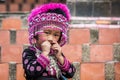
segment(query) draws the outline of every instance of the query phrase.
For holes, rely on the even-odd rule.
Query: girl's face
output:
[[[38,35],[38,37],[37,44],[40,45],[41,45],[41,43],[47,40],[51,43],[51,44],[59,41],[61,35],[61,31],[59,29],[53,28],[46,28],[42,31],[44,32]]]

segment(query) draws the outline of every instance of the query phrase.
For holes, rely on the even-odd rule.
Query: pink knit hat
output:
[[[29,38],[30,44],[33,44],[33,42],[32,42],[34,38],[35,35],[39,34],[43,31],[46,26],[49,26],[49,28],[51,27],[48,25],[52,25],[52,24],[56,26],[57,26],[57,28],[61,30],[62,34],[60,41],[59,45],[60,44],[62,46],[66,43],[67,39],[68,21],[69,23],[70,17],[70,13],[68,8],[65,4],[59,3],[49,3],[47,4],[42,5],[38,7],[37,7],[34,9],[32,11],[28,17],[29,29],[28,28],[29,34]]]

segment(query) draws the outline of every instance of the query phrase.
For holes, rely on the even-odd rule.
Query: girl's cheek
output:
[[[47,40],[47,38],[42,36],[41,38],[40,36],[40,40],[43,42]]]
[[[41,39],[39,40],[43,42],[47,40],[47,36],[46,35],[45,36],[43,32],[41,35],[40,33],[39,39]]]

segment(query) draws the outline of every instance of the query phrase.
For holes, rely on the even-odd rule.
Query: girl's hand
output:
[[[45,55],[47,58],[48,56],[48,55],[50,52],[51,45],[49,41],[45,41],[41,44],[42,54]]]
[[[63,64],[64,62],[64,57],[62,55],[62,49],[60,45],[56,42],[52,45],[51,49],[52,48],[54,52],[54,54],[60,63]]]
[[[54,52],[54,53],[56,56],[57,57],[61,56],[62,50],[60,46],[57,42],[54,42],[51,47]]]

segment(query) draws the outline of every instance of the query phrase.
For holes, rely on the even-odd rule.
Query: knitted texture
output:
[[[43,32],[44,29],[47,28],[46,26],[53,25],[57,26],[58,28],[62,33],[62,35],[59,43],[61,47],[62,46],[67,42],[67,35],[68,27],[68,23],[70,19],[70,15],[68,7],[64,4],[60,3],[48,3],[50,4],[45,4],[35,8],[36,9],[33,9],[31,13],[28,17],[29,29],[29,38],[30,44],[34,44],[33,43],[32,41],[35,39],[33,39],[35,35],[40,34],[42,32]],[[61,9],[63,13],[64,11],[65,15],[65,16],[61,14],[55,13],[51,13],[47,11],[51,10],[55,10],[53,9]],[[50,27],[53,28],[52,26]]]
[[[70,19],[70,13],[68,8],[65,4],[59,3],[51,3],[47,4],[41,5],[32,10],[31,14],[29,15],[28,20],[29,22],[32,18],[32,17],[36,16],[38,14],[45,13],[49,10],[53,10],[59,8],[62,10],[63,10],[63,11],[66,15],[67,20],[69,21]]]

